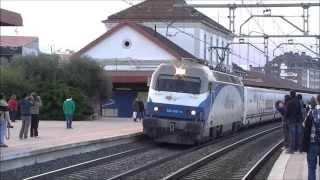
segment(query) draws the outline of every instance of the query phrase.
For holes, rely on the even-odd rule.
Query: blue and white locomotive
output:
[[[190,61],[182,61],[169,64],[161,64],[154,72],[151,79],[150,87],[147,102],[147,116],[143,122],[143,133],[158,142],[165,142],[179,144],[195,144],[207,141],[221,135],[226,132],[236,131],[243,126],[277,118],[279,117],[274,107],[276,101],[282,99],[287,92],[286,91],[274,90],[250,87],[245,87],[240,77],[229,74],[211,70],[208,66],[198,63]]]

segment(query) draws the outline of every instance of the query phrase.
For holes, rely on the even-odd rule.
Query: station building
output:
[[[0,58],[11,59],[13,56],[18,55],[38,55],[39,53],[39,38],[37,37],[25,36],[6,36],[1,34],[0,37]],[[23,21],[22,16],[18,13],[4,9],[0,8],[0,26],[23,26]]]
[[[301,87],[308,88],[316,90],[320,90],[320,61],[312,58],[311,56],[307,56],[305,52],[299,53],[288,52],[279,56],[268,62],[265,68],[266,72],[267,73],[275,77],[289,80],[296,83]]]
[[[113,86],[113,95],[111,100],[105,103],[104,108],[104,114],[109,116],[130,117],[132,114],[132,102],[137,97],[146,100],[149,82],[153,71],[160,63],[168,62],[174,60],[180,60],[184,58],[200,59],[208,61],[208,64],[215,65],[218,63],[218,55],[209,48],[214,46],[223,47],[229,42],[233,40],[233,36],[232,32],[202,13],[191,7],[184,7],[185,0],[147,0],[136,5],[112,15],[103,21],[107,31],[102,35],[84,47],[76,53],[76,56],[86,56],[95,59],[103,65],[112,78]],[[226,68],[231,68],[231,63],[228,58],[225,63]],[[183,6],[177,6],[178,3]]]

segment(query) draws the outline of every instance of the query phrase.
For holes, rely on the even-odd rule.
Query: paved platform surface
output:
[[[0,160],[9,159],[21,156],[25,156],[32,153],[31,152],[43,149],[48,149],[69,144],[75,144],[81,142],[109,138],[142,132],[142,123],[138,122],[134,122],[128,118],[102,118],[102,119],[91,121],[73,121],[73,129],[66,129],[66,123],[63,121],[40,121],[39,126],[39,136],[36,138],[32,138],[28,137],[27,139],[20,140],[18,135],[21,127],[21,121],[17,121],[13,124],[14,128],[10,130],[11,136],[7,142],[8,148],[0,148]]]
[[[307,180],[308,178],[308,169],[306,157],[306,153],[298,153],[290,154],[286,153],[283,151],[274,165],[269,175],[268,180]],[[319,177],[319,172],[320,168],[318,165],[317,170],[317,179],[320,180]]]

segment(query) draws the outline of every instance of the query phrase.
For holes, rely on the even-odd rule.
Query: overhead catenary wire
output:
[[[180,28],[173,25],[173,23],[167,22],[161,22],[164,23],[166,25],[171,27],[176,30],[180,33],[182,33],[200,42],[204,43],[210,47],[211,45],[210,43],[205,41],[200,38],[195,36],[192,34],[185,31]],[[247,58],[242,56],[241,55],[236,53],[232,51],[229,51],[230,55],[233,55],[238,58],[244,60],[248,62],[248,61],[255,65],[259,65],[260,64],[255,61],[248,59],[248,56]],[[138,8],[142,8],[138,6],[135,6],[134,2],[133,4],[133,1],[133,0],[131,0],[132,2],[131,2],[128,0],[122,0],[122,1],[130,6],[134,6]]]

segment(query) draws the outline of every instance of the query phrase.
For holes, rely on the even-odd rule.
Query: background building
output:
[[[3,9],[0,8],[0,26],[21,26],[23,25],[23,21],[22,16],[18,13],[11,11]]]
[[[5,36],[1,35],[0,38],[0,58],[10,59],[15,55],[38,55],[39,53],[39,40],[37,37],[23,36]],[[0,26],[21,26],[23,25],[23,21],[22,16],[18,13],[0,8]]]
[[[304,53],[299,54],[299,53],[288,52],[273,59],[272,61],[268,62],[265,68],[266,74],[283,79],[287,79],[296,83],[301,87],[302,87],[320,90],[320,61],[312,58]]]
[[[5,58],[10,59],[15,55],[23,55],[21,56],[29,55],[33,55],[37,56],[39,53],[39,41],[38,37],[22,36],[0,36],[0,58]]]

